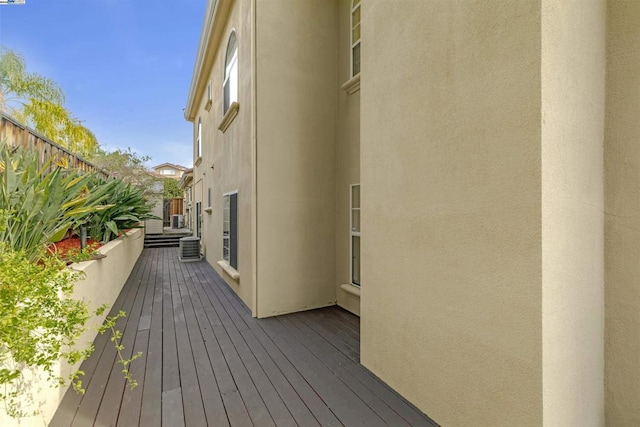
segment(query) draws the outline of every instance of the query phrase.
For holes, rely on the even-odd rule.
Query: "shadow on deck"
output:
[[[112,310],[112,315],[122,308],[129,315],[117,325],[124,334],[125,357],[141,350],[145,355],[131,364],[131,372],[140,385],[132,390],[125,386],[113,346],[104,335],[95,340],[95,353],[82,365],[86,393],[81,396],[69,390],[49,426],[207,426],[312,426],[351,425],[432,426],[430,420],[359,364],[359,318],[337,307],[333,307],[265,319],[253,319],[249,310],[206,262],[178,263],[177,247],[144,250]]]

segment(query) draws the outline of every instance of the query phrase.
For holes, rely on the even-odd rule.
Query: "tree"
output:
[[[129,147],[125,150],[117,149],[111,152],[107,152],[102,149],[97,149],[95,155],[90,159],[92,163],[105,170],[112,176],[120,178],[124,181],[133,185],[141,189],[147,194],[152,191],[158,184],[161,181],[146,168],[145,163],[152,159],[148,156],[140,156]]]
[[[181,198],[183,197],[183,191],[179,188],[178,183],[175,179],[171,178],[164,178],[164,199]]]
[[[0,47],[0,111],[4,112],[27,124],[50,139],[73,152],[86,156],[94,153],[98,146],[98,142],[94,134],[87,128],[64,107],[64,94],[60,86],[52,80],[37,73],[31,73],[27,72],[25,60],[21,55],[5,47]]]

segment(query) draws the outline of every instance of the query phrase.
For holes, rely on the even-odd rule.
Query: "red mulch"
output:
[[[49,246],[49,248],[52,252],[57,253],[60,257],[64,259],[69,250],[72,249],[80,250],[81,244],[80,238],[76,236],[72,236],[74,237],[66,238]],[[99,242],[91,239],[87,239],[87,247],[93,249],[98,249],[103,245]]]

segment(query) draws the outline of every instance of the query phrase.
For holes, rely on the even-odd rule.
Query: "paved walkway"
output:
[[[256,319],[206,262],[179,263],[177,248],[144,249],[112,312],[124,309],[129,315],[119,323],[127,355],[141,350],[145,355],[132,364],[131,371],[139,384],[133,391],[126,387],[115,357],[115,349],[106,336],[99,336],[95,342],[96,351],[83,365],[86,393],[80,396],[71,390],[67,393],[50,426],[227,426],[410,426],[433,426],[427,418],[359,364],[359,318],[337,307],[316,310],[266,319]]]

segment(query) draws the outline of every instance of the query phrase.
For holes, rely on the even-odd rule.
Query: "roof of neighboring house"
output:
[[[167,168],[167,167],[182,171],[186,171],[190,169],[188,168],[180,165],[169,163],[162,163],[162,164],[152,167],[152,169],[157,170],[163,168]]]
[[[192,168],[184,171],[182,176],[178,184],[179,189],[185,190],[191,183],[193,179],[193,170]]]

